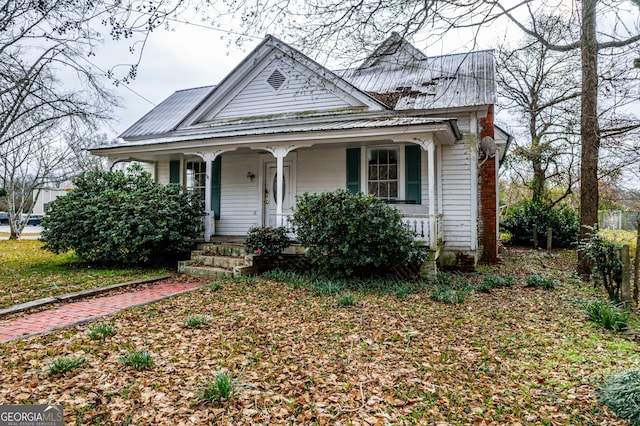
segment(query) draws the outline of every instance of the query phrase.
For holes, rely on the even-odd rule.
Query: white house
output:
[[[178,183],[201,194],[206,206],[205,241],[214,236],[241,236],[254,225],[284,225],[294,206],[296,194],[332,191],[341,188],[368,193],[388,201],[403,212],[407,224],[434,250],[439,244],[449,262],[474,263],[482,256],[489,260],[496,259],[497,223],[496,159],[503,156],[509,137],[493,125],[493,105],[495,101],[495,63],[493,50],[429,57],[394,33],[356,68],[332,72],[276,38],[268,36],[218,85],[177,91],[121,134],[121,143],[94,148],[91,153],[108,157],[110,163],[135,160],[153,165],[158,183]]]

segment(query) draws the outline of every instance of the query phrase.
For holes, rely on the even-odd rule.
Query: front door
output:
[[[277,193],[277,167],[275,162],[266,164],[264,196],[265,222],[265,226],[277,226],[277,220],[276,213],[277,203],[276,199]],[[283,190],[284,194],[283,201],[283,214],[285,227],[287,222],[287,218],[292,214],[292,208],[293,202],[291,194],[292,188],[291,166],[286,163],[283,167]]]

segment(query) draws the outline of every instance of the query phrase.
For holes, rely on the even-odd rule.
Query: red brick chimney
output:
[[[497,241],[498,237],[497,228],[498,224],[497,219],[497,175],[496,171],[497,165],[497,156],[490,158],[486,158],[483,152],[479,161],[483,162],[480,171],[480,199],[481,209],[482,231],[480,237],[480,242],[483,248],[481,257],[481,261],[487,263],[496,263],[498,259],[498,248]],[[495,139],[494,128],[494,106],[490,105],[487,112],[487,116],[480,120],[481,130],[480,137],[480,141],[487,136]]]

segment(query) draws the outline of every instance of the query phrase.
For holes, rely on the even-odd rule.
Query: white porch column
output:
[[[435,163],[435,147],[433,141],[432,141],[427,145],[428,175],[428,184],[429,204],[430,226],[430,243],[431,249],[435,250],[437,247],[436,218],[436,193],[435,191],[436,187],[435,180],[436,182]]]
[[[289,152],[296,148],[295,146],[278,146],[276,147],[269,147],[265,148],[276,158],[276,188],[277,192],[276,197],[276,227],[284,226],[283,208],[284,194],[284,159]]]
[[[435,167],[436,157],[436,146],[432,135],[430,135],[426,138],[413,140],[416,144],[420,145],[423,150],[427,152],[428,178],[428,192],[429,200],[428,204],[429,210],[429,243],[432,250],[437,250],[437,238],[436,225],[438,212],[436,209],[436,204],[439,208],[441,205],[441,201],[436,199],[436,176],[437,176]],[[441,192],[437,195],[441,198],[442,196]]]
[[[215,218],[214,213],[211,208],[211,201],[212,178],[213,178],[212,169],[213,162],[222,151],[216,151],[214,152],[199,152],[196,154],[204,160],[205,164],[205,213],[203,221],[204,223],[204,238],[205,242],[210,242],[211,236],[215,234]]]
[[[205,187],[205,209],[204,236],[205,242],[209,242],[211,235],[215,234],[215,218],[212,210],[211,209],[211,199],[212,177],[212,165],[216,155],[212,153],[206,153],[204,157],[206,174]]]

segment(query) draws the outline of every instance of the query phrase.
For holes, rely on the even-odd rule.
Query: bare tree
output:
[[[576,73],[577,59],[567,52],[554,52],[530,37],[525,37],[516,48],[501,45],[498,53],[497,78],[499,101],[501,108],[516,117],[516,122],[512,127],[520,136],[515,139],[515,145],[511,152],[512,159],[508,163],[512,172],[530,191],[533,202],[543,202],[553,206],[570,195],[578,181],[577,156],[579,149],[577,130],[577,113],[580,90],[579,78]],[[540,16],[538,26],[558,40],[570,27],[561,19],[551,16]]]
[[[182,0],[128,0],[115,2],[64,0],[39,1],[23,0],[0,0],[0,185],[6,193],[12,238],[18,238],[24,226],[22,215],[30,215],[32,194],[37,198],[41,187],[49,183],[61,180],[83,169],[99,166],[82,151],[88,140],[96,140],[91,134],[96,131],[97,123],[108,120],[111,107],[115,105],[115,99],[105,87],[106,78],[110,78],[115,83],[126,82],[135,76],[145,40],[149,33],[164,23],[169,16],[192,4]],[[132,63],[123,68],[114,64],[105,72],[98,70],[90,61],[105,38],[124,39],[134,56]],[[136,48],[138,41],[142,47]]]
[[[10,239],[18,239],[31,214],[33,200],[37,199],[42,187],[53,182],[58,182],[68,179],[70,170],[70,160],[73,156],[73,151],[63,142],[64,134],[67,130],[57,122],[52,122],[46,130],[40,127],[38,133],[25,133],[8,141],[0,147],[0,185],[5,189],[9,216],[10,234]]]

